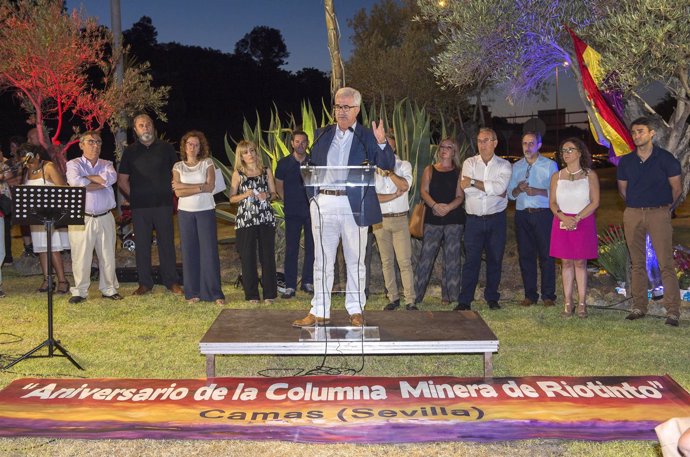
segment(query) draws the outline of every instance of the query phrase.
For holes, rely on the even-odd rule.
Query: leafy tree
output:
[[[626,103],[624,117],[628,122],[644,112],[659,117],[634,91],[652,81],[662,82],[676,100],[676,107],[668,122],[658,129],[658,143],[675,154],[682,161],[684,172],[684,196],[690,186],[690,135],[686,121],[690,112],[688,77],[690,61],[690,23],[687,18],[690,11],[686,0],[632,0],[624,2],[609,0],[563,0],[556,2],[548,0],[497,0],[490,2],[479,0],[466,0],[462,2],[439,2],[435,0],[417,0],[424,18],[436,22],[439,33],[438,43],[443,49],[435,58],[434,72],[444,84],[458,88],[472,86],[482,89],[499,85],[507,87],[510,100],[541,94],[557,66],[567,62],[577,82],[581,98],[589,111],[571,39],[564,26],[568,26],[592,45],[602,56],[602,62],[613,76],[608,81],[623,90]]]
[[[276,69],[286,64],[286,58],[290,56],[280,31],[276,29],[266,26],[256,26],[240,40],[236,43],[235,50],[235,55],[248,57],[262,67]]]
[[[152,89],[146,64],[131,66],[126,69],[122,88],[114,83],[115,64],[122,50],[112,49],[112,39],[107,30],[98,26],[92,18],[83,18],[79,12],[65,13],[61,1],[49,0],[3,0],[0,4],[0,89],[10,90],[21,99],[23,109],[28,113],[30,122],[38,127],[40,143],[49,150],[64,171],[66,149],[77,141],[75,132],[66,144],[60,144],[60,137],[69,117],[77,117],[87,130],[100,130],[107,124],[113,129],[127,124],[121,113],[129,114],[148,108],[161,115],[167,94],[167,88]],[[47,121],[56,124],[51,139],[45,136]]]
[[[626,93],[626,117],[629,121],[643,114],[651,115],[659,120],[660,125],[657,129],[657,143],[676,154],[684,170],[683,195],[687,195],[690,185],[690,126],[688,122],[690,115],[690,11],[690,4],[685,0],[629,0],[606,7],[604,17],[588,30],[592,43],[602,54],[602,63],[607,73],[614,74],[614,83]],[[668,92],[668,97],[673,100],[673,109],[669,117],[663,118],[634,92],[638,89],[646,86],[653,82],[659,82]]]
[[[414,0],[383,0],[372,6],[369,13],[362,9],[348,22],[354,32],[352,39],[354,47],[352,55],[346,64],[346,70],[350,84],[360,89],[366,101],[385,100],[392,102],[406,98],[426,107],[428,113],[437,119],[441,113],[448,119],[458,118],[461,114],[459,108],[466,108],[465,97],[459,97],[457,89],[448,87],[449,91],[439,87],[431,70],[432,59],[441,49],[434,41],[436,30],[435,24],[427,21],[413,21],[420,13],[420,9]]]
[[[147,16],[142,16],[137,22],[133,24],[131,28],[123,32],[123,39],[130,45],[140,47],[154,47],[157,43],[157,37],[158,33],[154,26],[151,18]]]

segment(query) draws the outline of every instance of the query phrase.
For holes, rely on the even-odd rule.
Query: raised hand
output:
[[[386,143],[386,136],[385,131],[382,120],[380,118],[378,123],[377,125],[376,121],[372,121],[372,129],[377,141],[377,143],[381,144]]]

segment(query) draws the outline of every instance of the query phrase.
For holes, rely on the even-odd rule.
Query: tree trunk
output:
[[[333,101],[337,90],[345,86],[344,73],[344,68],[339,46],[339,39],[340,35],[333,0],[325,0],[324,4],[328,38],[328,45],[331,61],[332,70],[331,79],[331,96]]]

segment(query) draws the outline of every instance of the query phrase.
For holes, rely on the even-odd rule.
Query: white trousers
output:
[[[96,218],[88,216],[84,217],[85,225],[81,226],[73,225],[69,226],[69,239],[71,247],[72,266],[75,285],[69,290],[73,296],[87,297],[89,287],[92,260],[94,249],[97,255],[99,266],[99,289],[103,295],[110,296],[116,293],[119,286],[116,275],[115,245],[116,241],[115,223],[114,216],[110,213]]]
[[[330,318],[331,292],[334,280],[334,267],[339,240],[342,240],[347,273],[347,278],[345,307],[349,314],[361,313],[366,304],[365,287],[366,270],[365,261],[367,234],[367,227],[359,227],[354,220],[347,196],[333,196],[320,194],[311,202],[310,210],[314,244],[315,259],[314,264],[314,296],[311,303],[312,307],[310,313],[318,317]]]

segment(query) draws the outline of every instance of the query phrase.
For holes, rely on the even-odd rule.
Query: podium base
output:
[[[362,327],[358,326],[319,326],[317,327],[304,327],[301,331],[299,341],[304,342],[346,341],[352,342],[363,341],[380,341],[379,326],[366,326]]]

